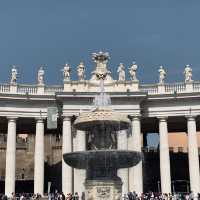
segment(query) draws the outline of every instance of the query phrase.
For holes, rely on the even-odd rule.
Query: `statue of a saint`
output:
[[[138,67],[136,63],[137,62],[133,62],[132,66],[129,68],[129,72],[131,80],[133,81],[137,81],[136,75],[137,67]]]
[[[17,77],[18,73],[16,68],[13,64],[11,71],[11,79],[10,83],[12,84],[16,84],[17,80]]]
[[[120,63],[118,67],[117,73],[118,71],[119,76],[118,80],[121,81],[125,81],[125,66],[122,64],[124,63]]]
[[[185,78],[185,82],[190,83],[188,82],[192,82],[192,67],[191,69],[190,65],[186,65],[184,71]]]
[[[166,76],[166,72],[163,67],[164,66],[160,66],[159,71],[158,69],[159,75],[159,83],[162,84],[163,84]]]
[[[63,71],[64,80],[69,81],[70,79],[71,68],[69,64],[65,64],[65,65],[62,71]]]
[[[79,62],[81,63],[77,66],[77,72],[78,80],[80,81],[84,80],[85,76],[85,67],[83,62]]]
[[[44,83],[44,75],[45,73],[43,67],[41,66],[38,71],[38,75],[37,80],[38,78],[38,83],[39,85],[43,85]]]

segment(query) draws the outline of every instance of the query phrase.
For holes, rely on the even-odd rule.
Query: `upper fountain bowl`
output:
[[[79,130],[88,131],[95,129],[95,127],[100,127],[98,126],[107,127],[109,126],[112,129],[110,130],[116,131],[128,129],[130,125],[130,121],[127,115],[122,114],[114,111],[108,107],[99,107],[97,108],[91,112],[87,112],[81,113],[79,117],[75,120],[74,125],[75,128]]]

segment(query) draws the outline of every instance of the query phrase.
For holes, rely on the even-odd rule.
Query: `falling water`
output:
[[[111,104],[111,99],[109,95],[105,93],[104,82],[104,80],[102,79],[100,79],[100,94],[96,95],[94,101],[94,105],[97,109],[99,107],[103,107],[110,106]]]

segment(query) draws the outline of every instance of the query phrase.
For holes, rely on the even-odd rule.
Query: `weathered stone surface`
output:
[[[86,199],[89,200],[120,200],[122,195],[122,184],[121,180],[86,180],[85,184],[86,192]]]
[[[104,126],[109,126],[113,129],[112,130],[118,131],[116,130],[122,130],[127,129],[130,125],[130,121],[127,116],[118,112],[116,112],[108,108],[102,107],[103,108],[98,108],[93,111],[94,112],[89,112],[81,113],[74,123],[74,127],[80,130],[95,130],[93,129],[100,125],[106,127]]]

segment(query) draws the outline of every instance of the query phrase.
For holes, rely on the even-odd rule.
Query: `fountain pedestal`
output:
[[[86,199],[89,200],[120,200],[122,195],[122,183],[120,179],[118,180],[86,180],[85,184],[86,194]]]

